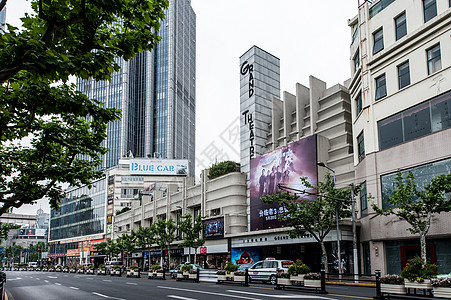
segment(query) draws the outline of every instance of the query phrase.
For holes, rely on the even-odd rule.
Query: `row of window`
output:
[[[405,11],[394,18],[395,28],[395,36],[396,40],[398,40],[406,35],[407,35],[407,30],[406,13]],[[423,6],[424,22],[426,23],[437,15],[437,7],[436,0],[423,0]],[[381,28],[373,33],[373,55],[384,49],[383,28]]]

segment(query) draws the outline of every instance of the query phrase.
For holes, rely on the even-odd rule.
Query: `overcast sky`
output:
[[[350,77],[349,48],[351,33],[346,21],[357,14],[358,0],[337,1],[333,0],[312,1],[301,0],[190,0],[197,17],[196,106],[196,171],[197,177],[203,168],[211,165],[215,160],[220,161],[227,159],[239,162],[239,141],[234,133],[238,133],[239,119],[239,57],[255,45],[279,58],[281,63],[281,91],[295,92],[295,83],[299,83],[308,86],[308,77],[312,75],[326,82],[328,87],[343,82]],[[17,26],[30,2],[23,0],[8,0],[7,5],[7,22]],[[40,205],[28,206],[13,211],[17,213],[35,213]],[[49,211],[48,203],[42,202],[42,209]]]

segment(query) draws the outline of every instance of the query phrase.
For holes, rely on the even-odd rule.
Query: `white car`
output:
[[[274,285],[277,283],[276,273],[281,272],[287,272],[290,265],[294,263],[293,261],[289,260],[276,260],[273,258],[268,258],[258,262],[253,265],[248,269],[249,279],[250,281],[259,280],[257,281],[269,282]]]

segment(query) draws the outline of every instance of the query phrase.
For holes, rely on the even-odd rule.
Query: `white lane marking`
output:
[[[184,300],[195,300],[197,299],[191,298],[183,297],[175,295],[169,295],[166,297],[171,298],[172,298]]]
[[[55,285],[57,285],[61,286],[63,284],[59,283],[55,283]]]
[[[107,282],[112,282],[112,280],[105,280],[105,279],[102,281]]]
[[[95,292],[92,292],[92,294],[105,298],[119,300],[126,300],[122,298],[118,298],[109,296]]]
[[[46,276],[49,278],[59,278],[56,276]]]
[[[47,283],[49,283],[49,281],[47,280],[43,280]]]
[[[36,280],[40,280],[40,278],[36,278]]]
[[[126,282],[126,284],[133,285],[139,285],[136,283]]]
[[[266,294],[250,292],[235,290],[226,290],[226,292],[236,293],[252,295],[253,296],[259,296],[275,298],[279,298],[290,299],[288,298],[296,299],[307,298],[312,299],[310,298],[317,299],[328,299],[333,300],[332,298],[328,298],[319,296],[307,295],[282,295]]]
[[[70,288],[75,290],[79,290],[79,288],[75,287],[70,287]]]
[[[8,279],[8,281],[11,281],[23,279],[19,277],[16,278],[12,279]]]
[[[156,286],[159,288],[173,290],[183,291],[195,293],[206,294],[212,295],[221,296],[232,298],[246,299],[251,300],[263,300],[259,298],[254,298],[242,296],[240,296],[228,294],[219,293],[215,292],[211,292],[195,290],[179,288],[177,288],[166,286]]]
[[[85,279],[93,280],[93,278],[89,277],[88,277]]]

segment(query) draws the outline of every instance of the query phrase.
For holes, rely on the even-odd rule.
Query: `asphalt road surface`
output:
[[[249,288],[231,284],[199,283],[194,283],[190,281],[160,280],[149,280],[146,275],[141,278],[132,278],[94,275],[90,275],[47,272],[23,272],[7,271],[6,288],[9,300],[27,300],[31,299],[54,300],[71,300],[106,299],[119,300],[170,299],[193,300],[239,299],[256,300],[281,299],[337,299],[341,300],[350,299],[368,300],[372,299],[374,289],[356,287],[336,286],[328,287],[329,294],[325,295],[289,290],[275,290],[273,286],[252,284]]]

